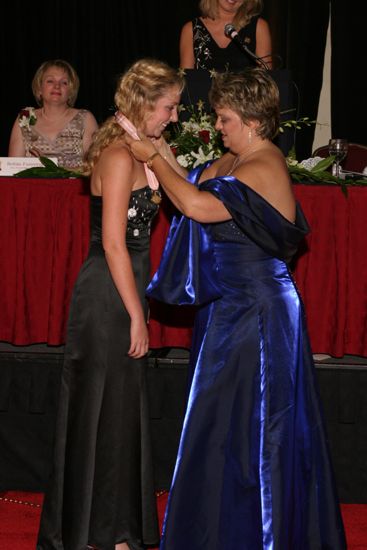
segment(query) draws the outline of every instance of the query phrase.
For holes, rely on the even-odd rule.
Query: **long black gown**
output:
[[[230,175],[202,182],[198,189],[211,192],[221,200],[232,215],[231,221],[203,226],[183,217],[173,223],[159,269],[149,288],[149,295],[168,303],[201,303],[196,319],[190,360],[191,385],[181,439],[169,498],[160,550],[344,550],[346,545],[324,428],[302,303],[287,266],[299,243],[309,230],[299,205],[295,224],[291,223],[251,188]],[[197,182],[201,172],[200,167],[191,173],[191,182]]]
[[[159,540],[150,445],[149,422],[145,376],[146,358],[134,359],[127,357],[130,342],[130,318],[117,291],[108,268],[101,242],[102,197],[91,197],[91,241],[89,255],[82,267],[73,291],[62,375],[59,409],[55,440],[54,467],[43,506],[37,550],[86,550],[87,544],[95,546],[100,550],[113,550],[117,542],[127,541],[132,550],[141,550],[143,543],[155,545]],[[126,240],[140,297],[145,308],[145,290],[149,275],[149,242],[150,224],[158,206],[151,201],[152,192],[148,186],[132,192],[129,208]]]

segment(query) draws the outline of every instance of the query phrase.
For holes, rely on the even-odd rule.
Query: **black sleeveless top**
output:
[[[200,18],[196,18],[192,21],[193,27],[193,45],[195,60],[195,69],[204,69],[209,70],[214,69],[220,71],[226,70],[235,71],[241,71],[244,67],[255,65],[254,61],[242,50],[238,46],[234,41],[230,42],[226,48],[220,48]],[[254,54],[256,49],[256,29],[259,16],[251,18],[250,23],[238,31],[238,37]]]

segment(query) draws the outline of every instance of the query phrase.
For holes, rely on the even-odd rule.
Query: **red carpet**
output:
[[[0,550],[35,550],[36,540],[42,503],[43,495],[34,493],[8,492],[4,493],[0,493]],[[348,550],[367,550],[367,504],[359,505],[342,505],[342,510],[347,537],[348,545]],[[157,502],[160,524],[162,523],[167,497],[167,493],[163,493],[157,497]]]

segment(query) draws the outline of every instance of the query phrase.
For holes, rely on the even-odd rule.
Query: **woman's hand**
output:
[[[161,156],[175,171],[177,173],[185,179],[187,175],[187,171],[183,167],[179,165],[169,145],[163,136],[157,139],[155,138],[151,140],[147,138],[144,134],[138,133],[140,140],[135,140],[129,136],[125,136],[125,139],[128,146],[135,159],[142,162],[145,162],[157,151]]]
[[[145,162],[156,152],[158,152],[152,141],[141,134],[139,134],[140,140],[135,140],[131,137],[125,134],[125,140],[129,148],[136,160],[143,162]]]
[[[169,145],[163,135],[162,135],[158,138],[152,138],[151,140],[153,144],[164,159],[170,151],[171,153],[171,149]]]
[[[133,358],[137,359],[142,357],[147,354],[149,347],[149,341],[148,330],[147,325],[144,318],[140,319],[131,319],[130,332],[130,347],[128,351],[128,355]]]

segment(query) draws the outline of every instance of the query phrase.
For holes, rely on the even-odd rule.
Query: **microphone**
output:
[[[235,27],[231,23],[227,23],[224,28],[224,34],[234,42],[235,42],[237,46],[251,58],[256,62],[256,64],[260,65],[267,70],[269,70],[268,67],[264,61],[254,53],[240,40],[239,35]]]

